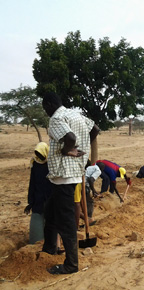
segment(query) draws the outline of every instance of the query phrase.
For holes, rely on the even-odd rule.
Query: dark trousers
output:
[[[86,185],[86,195],[87,209],[88,217],[90,217],[91,218],[93,214],[94,206],[94,199],[91,197],[90,192],[90,187]]]
[[[74,196],[75,184],[66,184],[58,185],[52,184],[52,195],[49,199],[45,209],[45,220],[44,237],[44,241],[43,250],[51,254],[55,254],[57,247],[56,243],[57,237],[57,233],[59,233],[62,239],[63,243],[66,253],[66,258],[64,264],[65,269],[69,272],[74,272],[78,271],[78,260],[77,237],[77,230],[75,216]]]
[[[104,172],[101,172],[103,173],[99,176],[103,179],[102,180],[101,193],[108,191],[108,189],[109,187],[109,191],[112,193],[114,193],[114,185],[112,181],[110,179],[108,175]]]

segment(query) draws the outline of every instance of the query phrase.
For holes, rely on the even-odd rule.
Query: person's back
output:
[[[86,185],[89,185],[89,179],[91,176],[94,180],[94,181],[101,175],[101,171],[98,165],[94,164],[95,165],[89,166],[86,168],[85,177]]]
[[[121,177],[123,180],[125,177],[125,181],[126,181],[128,185],[131,185],[131,181],[129,177],[127,177],[125,168],[124,168],[117,164],[113,162],[106,160],[99,160],[95,163],[97,164],[100,162],[101,162],[105,165],[103,173],[101,175],[102,180],[103,178],[101,189],[101,193],[102,193],[108,190],[109,185],[110,186],[110,190],[109,188],[110,193],[114,193],[114,190],[120,199],[120,202],[123,202],[123,200],[120,195],[116,187],[116,179],[117,177]]]
[[[90,144],[90,140],[89,133],[94,123],[75,110],[71,109],[68,109],[62,106],[54,113],[50,120],[49,127],[49,135],[51,139],[51,147],[54,150],[50,150],[48,161],[49,171],[50,171],[49,178],[55,178],[60,177],[64,178],[77,177],[82,176],[84,172],[84,167],[86,163],[89,156]],[[78,146],[78,150],[86,152],[81,158],[74,158],[70,156],[66,156],[63,158],[61,158],[61,149],[63,148],[63,144],[58,141],[63,138],[64,134],[65,134],[71,131],[76,135],[76,146]]]
[[[101,162],[105,165],[104,170],[104,172],[108,175],[111,181],[115,181],[116,179],[117,176],[118,178],[118,174],[120,166],[117,164],[113,162],[106,160],[97,160],[96,164],[97,163]]]
[[[43,164],[37,163],[35,160],[31,169],[31,179],[29,187],[29,191],[33,190],[33,195],[29,195],[28,202],[30,204],[32,204],[32,212],[39,213],[41,213],[40,214],[44,212],[44,205],[49,197],[51,193],[51,184],[48,178],[46,178],[49,172],[47,162],[46,162]],[[32,186],[33,188],[33,189],[31,188]]]

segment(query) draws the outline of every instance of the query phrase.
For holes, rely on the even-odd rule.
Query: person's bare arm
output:
[[[131,185],[131,181],[129,177],[127,177],[126,173],[125,176],[124,176],[126,181],[128,185]]]
[[[79,157],[84,155],[86,153],[82,151],[77,149],[76,142],[76,137],[74,133],[72,132],[68,132],[70,133],[67,133],[61,141],[64,142],[64,145],[62,149],[61,150],[62,155],[75,157]]]
[[[90,188],[92,191],[94,197],[96,197],[98,193],[96,191],[94,187],[94,183],[95,179],[93,177],[89,177],[88,180],[90,187]]]
[[[116,187],[116,182],[113,182],[114,190],[119,198],[120,200],[120,202],[124,202],[118,191]]]
[[[95,124],[94,125],[91,131],[90,132],[90,142],[92,143],[95,138],[96,138],[100,131],[99,127]]]
[[[82,151],[77,149],[76,142],[76,137],[74,133],[72,132],[68,132],[70,133],[67,133],[61,141],[64,142],[64,146],[61,151],[62,155],[75,157],[79,157],[84,155],[86,153]],[[95,124],[90,132],[90,140],[91,144],[92,142],[96,137],[98,134],[100,130],[98,126]]]

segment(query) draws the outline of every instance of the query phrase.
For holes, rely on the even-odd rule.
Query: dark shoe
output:
[[[44,252],[51,255],[57,255],[58,254],[56,250],[55,252],[48,251],[44,249],[41,249],[43,250],[39,252]]]
[[[56,265],[51,268],[50,268],[46,270],[51,274],[70,274],[70,273],[66,271],[63,264],[58,264],[60,265]]]
[[[114,194],[114,192],[108,191],[112,194]]]
[[[90,221],[89,226],[92,226],[96,224],[96,220],[95,220],[91,222]]]
[[[57,254],[60,255],[64,253],[65,251],[65,249],[63,249],[63,250],[58,247],[57,250]]]
[[[63,250],[59,248],[58,247],[57,251],[53,252],[48,251],[44,249],[42,249],[42,251],[39,252],[44,252],[51,255],[60,255],[64,253],[65,252],[64,248]]]
[[[84,228],[85,226],[85,224],[81,224],[80,226],[79,224],[79,228]]]
[[[101,194],[97,194],[97,197],[100,198],[104,198],[104,196],[100,193]]]

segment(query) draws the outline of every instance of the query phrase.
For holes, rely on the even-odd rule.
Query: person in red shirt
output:
[[[131,181],[129,177],[127,177],[125,168],[124,168],[117,164],[113,162],[106,160],[97,160],[96,164],[98,165],[99,163],[100,162],[104,164],[105,165],[103,173],[101,174],[101,178],[103,179],[102,183],[101,192],[102,193],[108,190],[108,187],[111,193],[114,193],[114,190],[119,197],[120,199],[120,202],[123,202],[123,200],[119,194],[119,193],[116,187],[116,178],[118,177],[125,178],[127,184],[130,185],[131,185]]]

